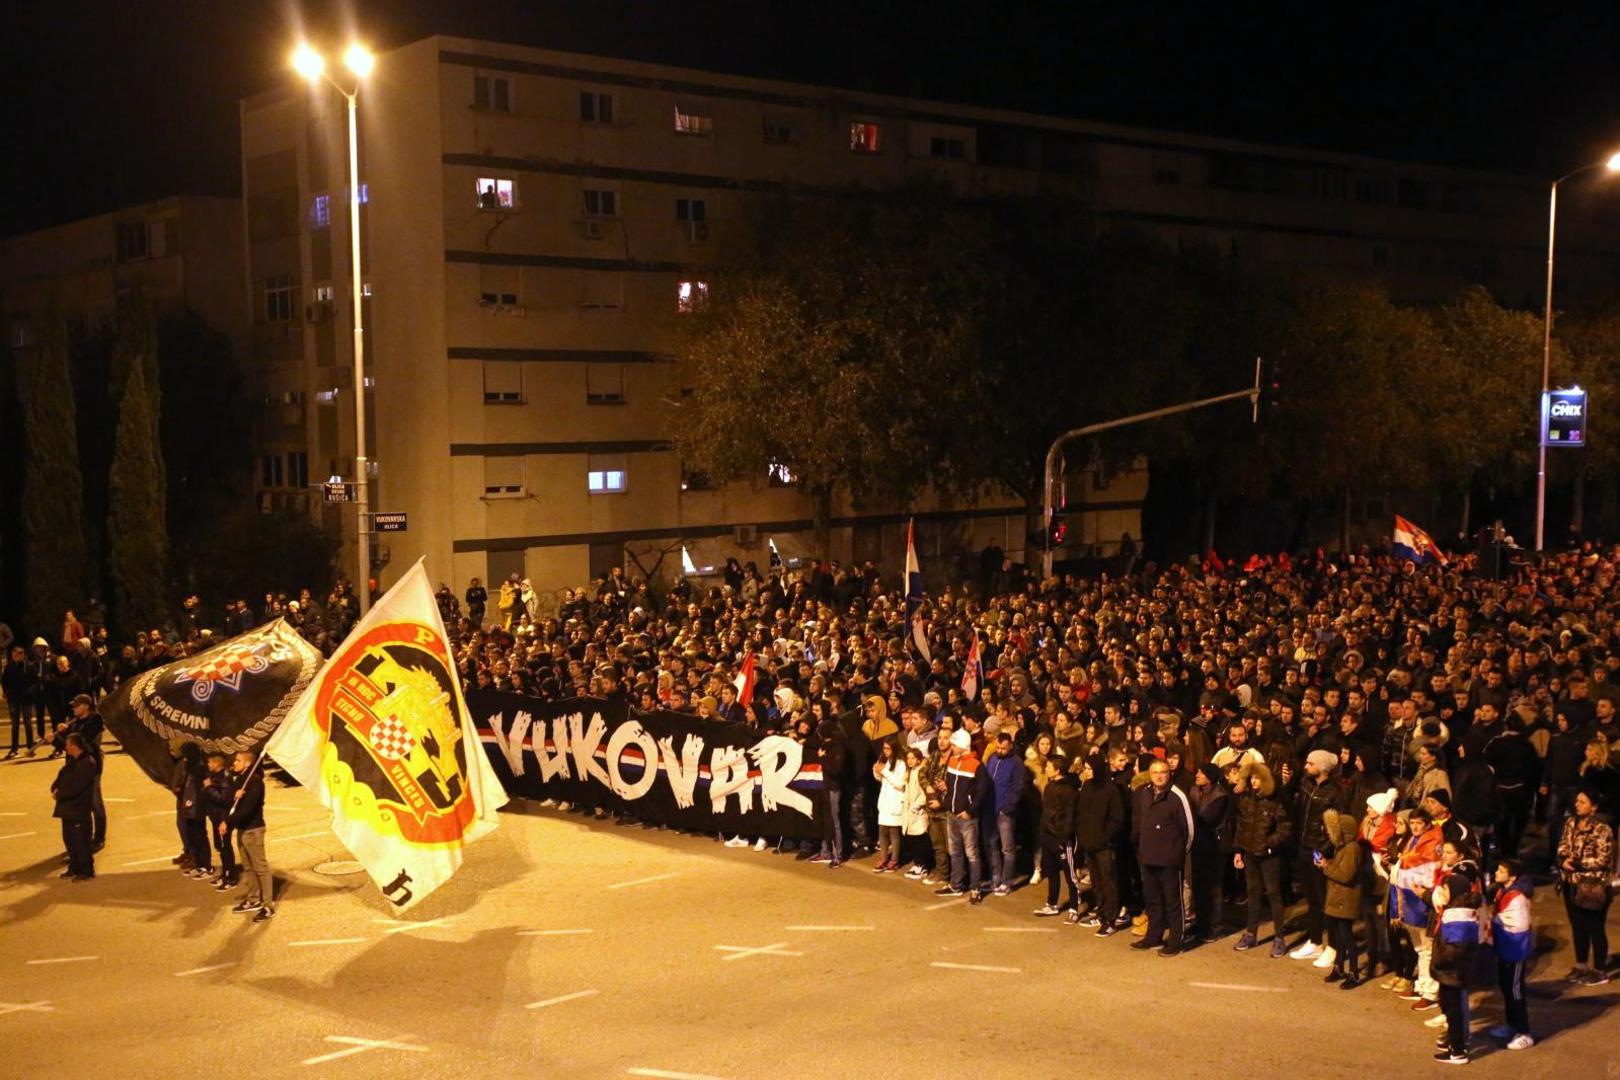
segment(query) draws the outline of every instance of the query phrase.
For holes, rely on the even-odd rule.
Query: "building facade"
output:
[[[705,265],[751,198],[940,177],[968,196],[1064,190],[1173,244],[1204,246],[1308,273],[1383,279],[1399,299],[1437,298],[1477,280],[1514,305],[1539,298],[1545,255],[1545,186],[1532,180],[1179,135],[437,36],[383,54],[359,95],[373,510],[406,512],[407,530],[378,536],[382,584],[424,557],[433,578],[454,583],[524,574],[548,597],[616,564],[662,576],[740,560],[793,559],[813,550],[809,502],[784,474],[712,490],[683,471],[665,425],[683,378],[669,356],[672,328],[706,296]],[[341,95],[290,84],[241,103],[247,303],[264,411],[266,505],[310,506],[310,483],[350,472],[354,452],[344,115]],[[1560,212],[1560,291],[1612,292],[1620,272],[1620,215],[1614,202],[1570,191]],[[1138,527],[1146,470],[1102,481],[1081,469],[1070,476],[1070,554],[1107,554]],[[1009,498],[960,506],[927,501],[917,509],[924,558],[996,545],[1017,557],[1025,544],[1024,506]],[[908,512],[847,502],[834,508],[833,556],[894,561]],[[354,514],[323,510],[353,538]],[[278,473],[268,462],[304,455]]]

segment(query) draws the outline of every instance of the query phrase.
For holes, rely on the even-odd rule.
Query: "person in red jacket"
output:
[[[984,799],[985,776],[979,758],[973,753],[971,735],[962,727],[951,735],[951,750],[946,759],[946,792],[945,797],[947,836],[951,875],[948,883],[936,891],[936,895],[959,896],[966,893],[971,904],[982,901],[979,835],[979,812]]]

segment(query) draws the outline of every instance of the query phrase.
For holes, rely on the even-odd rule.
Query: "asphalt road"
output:
[[[178,849],[170,796],[118,753],[109,758],[104,788],[112,825],[92,883],[63,882],[60,838],[47,791],[56,767],[42,758],[0,765],[0,1075],[133,1077],[268,1076],[815,1077],[852,1076],[1373,1076],[1430,1069],[1434,1033],[1394,998],[1370,985],[1348,994],[1325,986],[1310,965],[1212,945],[1172,959],[1129,952],[1125,933],[1106,940],[1029,915],[1039,901],[1028,889],[974,908],[856,862],[837,870],[697,838],[627,829],[517,803],[494,835],[474,847],[458,876],[399,922],[373,886],[347,860],[310,792],[270,785],[269,852],[281,889],[278,917],[262,926],[227,910],[234,898],[182,877],[168,862]],[[1541,1043],[1526,1053],[1501,1051],[1484,1031],[1501,1016],[1495,992],[1475,994],[1475,1074],[1620,1078],[1620,985],[1574,989],[1559,980],[1571,963],[1563,924],[1545,899],[1537,907],[1543,949],[1531,978],[1532,1020]]]

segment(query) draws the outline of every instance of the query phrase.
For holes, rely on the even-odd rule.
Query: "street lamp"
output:
[[[1545,295],[1542,393],[1544,401],[1550,387],[1550,353],[1553,312],[1554,256],[1558,188],[1561,183],[1578,175],[1600,168],[1612,173],[1620,172],[1620,151],[1603,161],[1592,163],[1567,173],[1553,182],[1550,191],[1546,285]],[[1538,466],[1535,529],[1535,551],[1543,551],[1546,483],[1546,441],[1544,432],[1538,431]]]
[[[364,356],[360,222],[360,182],[358,176],[357,97],[360,83],[375,67],[375,56],[360,43],[351,43],[342,55],[344,65],[355,78],[354,89],[348,89],[327,75],[324,57],[306,42],[297,47],[290,60],[294,69],[312,84],[323,78],[343,95],[347,102],[349,177],[349,215],[351,248],[353,340],[353,382],[355,405],[357,531],[356,538],[359,578],[357,587],[359,612],[363,616],[370,607],[370,547],[367,526],[369,498],[367,473]]]

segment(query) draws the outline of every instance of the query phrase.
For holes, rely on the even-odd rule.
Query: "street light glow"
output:
[[[312,81],[319,78],[324,73],[325,63],[321,55],[306,42],[299,44],[292,56],[291,63],[295,70],[306,79]]]
[[[1620,152],[1616,152],[1607,160],[1606,165],[1607,170],[1611,172],[1620,172]]]
[[[373,69],[375,62],[375,57],[366,47],[357,42],[349,45],[345,51],[343,57],[344,65],[357,77],[363,78],[369,75]]]

